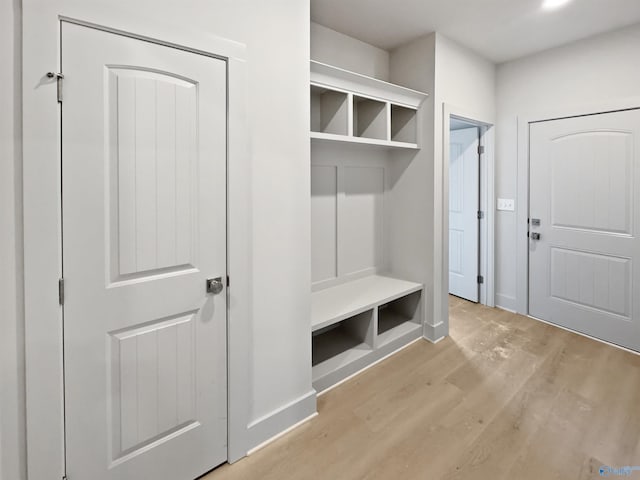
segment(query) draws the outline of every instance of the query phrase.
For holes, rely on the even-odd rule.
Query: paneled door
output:
[[[479,222],[478,218],[479,204],[479,132],[477,127],[450,131],[449,206],[449,293],[477,303],[479,299],[478,273],[479,259]]]
[[[63,222],[65,419],[67,474],[69,479],[114,480],[191,480],[226,461],[227,426],[226,327],[226,61],[66,22],[62,22],[62,72],[64,76],[62,112],[62,176]],[[207,279],[221,278],[212,282],[207,293]]]
[[[626,347],[640,351],[640,267],[640,241],[639,236],[640,220],[640,110],[625,111],[534,123],[530,127],[530,170],[529,309],[532,316]]]

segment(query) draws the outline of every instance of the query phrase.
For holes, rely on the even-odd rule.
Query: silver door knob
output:
[[[540,240],[541,236],[540,233],[534,232],[533,231],[530,235],[531,239],[534,240]]]
[[[215,278],[210,278],[206,280],[206,291],[208,294],[212,294],[216,295],[222,292],[224,286],[222,281],[222,277],[217,277]]]

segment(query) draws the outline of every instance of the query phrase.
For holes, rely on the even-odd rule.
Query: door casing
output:
[[[200,35],[194,32],[164,31],[146,19],[126,20],[116,28],[102,26],[104,12],[97,10],[93,13],[67,11],[68,16],[62,15],[64,0],[53,0],[49,2],[26,2],[23,6],[23,158],[25,327],[27,464],[29,479],[61,478],[65,476],[62,316],[62,309],[58,301],[58,280],[62,278],[61,219],[61,121],[55,79],[49,79],[46,73],[59,71],[61,50],[60,37],[61,22],[70,22],[199,54],[224,59],[227,63],[227,146],[227,218],[232,218],[227,227],[228,271],[233,283],[229,289],[228,326],[228,461],[233,462],[245,456],[249,447],[247,429],[250,412],[249,395],[250,320],[251,316],[250,233],[250,165],[247,148],[246,127],[247,122],[245,46],[231,40]]]

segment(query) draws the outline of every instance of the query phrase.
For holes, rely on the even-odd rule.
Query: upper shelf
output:
[[[418,129],[417,112],[427,94],[321,63],[312,61],[310,94],[311,106],[311,138],[315,140],[361,144],[397,148],[418,149]]]
[[[416,110],[429,95],[426,93],[404,87],[353,72],[312,60],[311,63],[311,82],[317,84],[342,89],[367,96],[388,101],[394,104],[414,108]]]

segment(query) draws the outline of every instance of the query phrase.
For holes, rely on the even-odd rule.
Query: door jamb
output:
[[[495,307],[494,231],[495,215],[493,206],[495,202],[495,133],[494,122],[472,113],[445,103],[443,107],[443,156],[442,160],[443,168],[443,275],[446,287],[442,288],[447,296],[449,291],[448,283],[449,267],[449,222],[448,218],[449,204],[449,187],[450,127],[449,123],[451,117],[462,120],[480,128],[480,146],[484,146],[485,150],[480,162],[480,209],[484,214],[484,219],[480,223],[479,274],[484,277],[484,283],[480,285],[480,292],[479,299],[480,303],[491,307]]]
[[[581,107],[547,110],[517,116],[517,174],[516,243],[516,298],[515,309],[518,314],[529,315],[529,250],[528,231],[530,180],[529,170],[530,164],[529,148],[530,134],[530,124],[547,121],[628,110],[640,109],[640,97],[631,97],[631,98],[600,102],[596,102]]]
[[[227,229],[227,272],[233,279],[233,287],[228,288],[227,336],[228,400],[228,461],[233,462],[245,456],[248,449],[249,392],[250,384],[249,361],[251,305],[250,183],[251,172],[247,148],[246,47],[239,43],[214,36],[163,28],[145,19],[107,17],[98,8],[93,14],[83,10],[77,15],[61,16],[65,0],[42,2],[26,0],[23,6],[23,137],[24,264],[26,389],[27,470],[30,479],[65,478],[62,308],[58,301],[57,282],[62,276],[60,170],[61,166],[60,109],[56,96],[55,80],[46,79],[47,71],[60,72],[61,22],[67,21],[209,56],[226,59],[227,65],[227,218],[233,218]],[[103,22],[123,26],[118,29],[102,27]],[[71,18],[92,19],[85,22]]]

